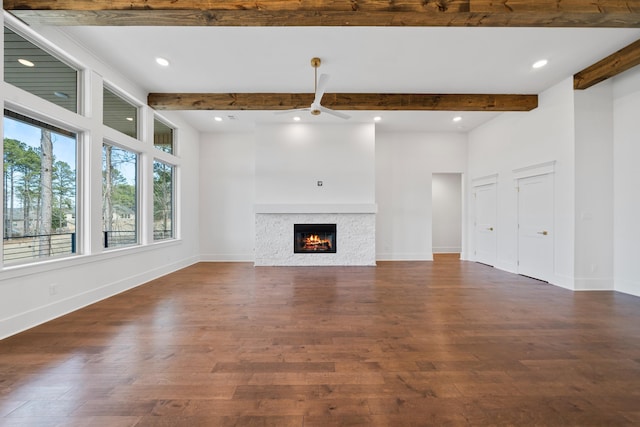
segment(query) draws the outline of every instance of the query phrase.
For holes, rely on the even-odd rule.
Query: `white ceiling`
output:
[[[65,27],[64,31],[113,68],[118,70],[149,92],[313,92],[314,76],[310,61],[315,55],[323,60],[318,72],[331,74],[327,92],[424,93],[503,93],[536,94],[640,38],[640,29],[492,28],[442,27],[162,27]],[[459,113],[464,119],[458,123],[451,122],[456,112],[349,112],[352,121],[371,121],[376,114],[384,117],[378,126],[384,130],[467,131],[494,117],[494,113]],[[290,122],[293,115],[277,115],[273,112],[229,111],[190,111],[182,113],[187,120],[203,133],[251,128],[255,123]],[[325,115],[311,116],[307,113],[302,116],[304,122],[341,122],[341,119]],[[532,63],[541,58],[549,59],[548,67],[537,70],[531,68]],[[166,57],[172,64],[163,69],[155,63],[155,56]],[[223,118],[222,123],[212,120],[217,115]]]

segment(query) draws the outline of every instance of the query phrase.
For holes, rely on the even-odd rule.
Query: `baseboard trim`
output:
[[[631,280],[616,278],[614,281],[614,290],[627,294],[640,297],[640,282]]]
[[[433,253],[437,254],[440,253],[461,253],[461,248],[459,247],[433,247]]]
[[[254,258],[255,258],[253,254],[204,254],[200,255],[200,262],[254,262]]]
[[[614,283],[612,277],[606,278],[574,278],[574,290],[579,291],[614,291]]]
[[[433,253],[377,253],[376,256],[376,261],[433,261]]]

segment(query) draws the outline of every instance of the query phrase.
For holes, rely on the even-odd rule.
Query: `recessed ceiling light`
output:
[[[29,67],[34,67],[35,65],[33,62],[26,59],[21,58],[17,60],[19,61],[18,62],[24,66]]]
[[[133,118],[131,117],[126,117],[126,120],[129,121],[133,121]]]
[[[222,117],[217,116],[213,118],[215,119],[214,120],[217,122],[221,122],[223,120]]]
[[[55,91],[54,94],[57,97],[64,99],[68,99],[69,97],[70,96],[66,93],[58,91]]]
[[[296,121],[300,121],[302,119],[298,116],[296,116],[292,118],[294,119],[292,120]]]
[[[155,59],[157,64],[162,65],[160,66],[166,67],[170,65],[170,62],[166,59],[162,57],[156,57]]]
[[[461,116],[457,116],[453,118],[453,122],[459,122],[463,119],[462,118]]]
[[[380,116],[376,116],[372,119],[377,122],[382,120],[382,117]]]
[[[536,61],[532,66],[532,68],[537,69],[541,68],[547,65],[548,64],[548,60],[544,59],[543,59]]]

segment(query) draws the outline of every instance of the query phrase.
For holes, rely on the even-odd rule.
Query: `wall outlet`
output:
[[[54,296],[58,294],[58,285],[54,283],[49,285],[49,294],[50,296]]]

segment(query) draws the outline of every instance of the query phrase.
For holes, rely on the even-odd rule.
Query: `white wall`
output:
[[[574,236],[574,139],[574,108],[572,79],[568,78],[539,95],[539,108],[528,113],[506,113],[469,133],[469,144],[468,183],[476,178],[497,174],[498,198],[497,235],[497,254],[496,267],[511,272],[517,272],[517,195],[515,187],[514,170],[555,160],[555,171],[554,217],[555,225],[554,278],[552,283],[573,289],[574,265],[573,240]],[[473,235],[469,232],[469,247],[474,247]],[[468,222],[470,230],[472,224]]]
[[[529,113],[505,113],[469,134],[469,179],[498,173],[498,267],[508,271],[517,271],[517,225],[516,198],[512,181],[513,170],[525,166],[555,160],[555,220],[554,279],[552,283],[575,290],[611,289],[640,296],[640,260],[638,244],[640,240],[640,192],[637,187],[640,179],[638,136],[640,132],[640,69],[636,67],[610,81],[604,82],[584,91],[573,91],[571,77],[541,94],[539,108]]]
[[[377,259],[432,259],[431,240],[431,193],[433,173],[466,173],[467,142],[465,134],[378,133],[374,144],[371,125],[337,125],[326,128],[270,125],[258,128],[255,134],[207,134],[202,136],[200,147],[201,189],[200,193],[201,243],[203,260],[252,260],[255,229],[254,204],[301,204],[377,203],[376,240]],[[307,142],[287,135],[301,135],[308,133],[310,138]],[[316,187],[317,180],[323,180],[323,187]],[[375,173],[375,182],[366,179]],[[309,164],[309,168],[300,168],[302,163]],[[297,179],[300,174],[310,176]],[[255,192],[250,188],[255,181]]]
[[[605,81],[586,90],[575,91],[575,157],[576,161],[575,208],[575,290],[613,290],[613,202],[613,93],[611,81]]]
[[[432,173],[466,173],[467,137],[463,133],[390,133],[376,132],[376,198],[378,205],[376,244],[378,260],[432,260]]]
[[[198,221],[198,166],[199,134],[184,123],[177,114],[161,114],[165,120],[177,127],[179,157],[174,160],[178,164],[177,183],[178,187],[177,216],[179,239],[144,246],[105,251],[101,247],[101,163],[100,158],[103,139],[111,133],[101,126],[102,111],[99,104],[87,96],[92,108],[87,116],[78,116],[1,82],[0,100],[4,105],[49,117],[84,132],[84,155],[86,160],[89,186],[79,190],[83,197],[79,210],[90,217],[82,225],[84,234],[82,255],[60,260],[50,260],[34,265],[5,267],[0,272],[0,339],[145,282],[196,262],[199,256]],[[80,65],[89,69],[85,74],[86,82],[101,94],[103,77],[127,93],[141,105],[141,121],[148,126],[153,122],[153,113],[145,104],[146,94],[104,64],[97,61],[91,53],[80,50],[75,42],[67,39],[52,27],[42,29],[46,38]],[[142,173],[147,184],[152,175],[153,157],[167,157],[153,147],[152,132],[146,132],[144,141],[131,141],[131,145],[140,153]],[[148,231],[143,234],[148,240],[151,220],[141,225]],[[52,296],[49,289],[53,283],[58,291]]]
[[[255,223],[254,213],[255,193],[255,134],[251,133],[206,134],[202,135],[200,145],[200,224],[200,246],[202,261],[254,261]]]
[[[435,173],[432,177],[432,212],[433,216],[432,225],[432,244],[434,253],[460,253],[462,249],[462,189],[461,174],[457,173]]]
[[[253,261],[255,257],[255,204],[375,204],[375,144],[374,124],[341,124],[331,125],[294,124],[290,125],[261,125],[253,132],[243,133],[203,134],[200,143],[200,228],[202,261]],[[320,188],[316,181],[323,181]]]
[[[640,170],[638,166],[640,159],[640,121],[639,117],[640,107],[640,71],[637,67],[614,79],[614,220],[614,274],[615,290],[640,296],[640,188]]]
[[[256,140],[255,170],[256,178],[256,203],[261,204],[344,204],[375,203],[375,132],[373,124],[322,124],[318,125],[304,124],[291,124],[289,125],[264,125],[256,128]],[[322,186],[317,185],[318,181],[322,181]]]

